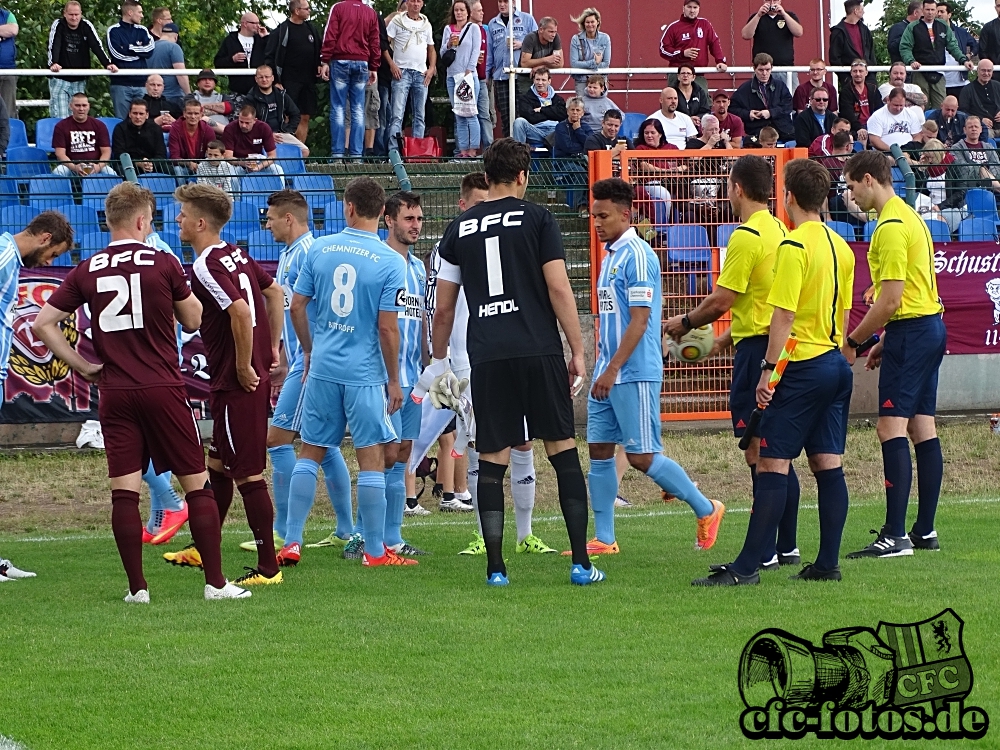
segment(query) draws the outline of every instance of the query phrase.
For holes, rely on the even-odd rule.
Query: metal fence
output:
[[[311,227],[319,237],[344,229],[342,193],[351,178],[363,175],[376,179],[390,193],[401,189],[391,166],[377,161],[354,163],[326,159],[278,158],[279,173],[252,173],[234,177],[230,186],[235,208],[232,219],[223,231],[223,238],[245,248],[254,258],[276,260],[280,249],[264,226],[267,198],[273,191],[288,187],[301,191],[311,206]],[[59,162],[50,159],[43,149],[18,149],[4,165],[4,173],[0,175],[0,229],[19,232],[42,210],[54,209],[66,214],[75,229],[76,247],[56,261],[60,265],[72,265],[105,247],[109,236],[104,217],[104,199],[109,189],[122,180],[114,163],[106,171],[85,176],[52,174]],[[527,198],[550,209],[561,226],[570,275],[580,311],[590,310],[590,246],[589,219],[580,216],[579,205],[587,200],[587,179],[585,162],[574,160],[556,160],[545,157],[534,160]],[[429,253],[450,221],[458,214],[459,187],[464,174],[482,170],[482,161],[468,159],[458,163],[440,159],[405,165],[414,190],[421,194],[425,219],[423,236],[414,251],[421,257]],[[139,174],[139,182],[152,190],[158,199],[154,226],[187,263],[193,261],[192,249],[180,242],[175,225],[177,206],[172,195],[178,184],[194,177],[174,175],[172,162],[157,166],[164,171]]]

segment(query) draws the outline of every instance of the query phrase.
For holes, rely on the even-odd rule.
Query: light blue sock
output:
[[[294,449],[291,444],[272,447],[267,449],[272,465],[272,479],[273,495],[275,506],[274,531],[280,538],[285,539],[287,530],[287,516],[289,496],[289,486],[291,475],[295,468],[296,460]]]
[[[363,471],[358,474],[358,488],[357,492],[359,511],[363,514],[365,521],[364,537],[366,555],[380,558],[384,554],[384,529],[386,514],[385,473],[381,472]]]
[[[647,474],[660,488],[689,504],[698,518],[702,518],[712,513],[713,507],[711,503],[697,488],[680,465],[661,454],[654,454],[651,466]]]
[[[173,488],[171,482],[172,473],[168,471],[157,475],[150,460],[147,468],[142,477],[149,487],[150,491],[150,516],[146,529],[152,534],[163,523],[164,511],[169,510],[175,511],[182,509],[182,500]]]
[[[386,498],[387,504],[384,537],[385,544],[391,546],[403,543],[401,535],[401,529],[406,498],[405,493],[405,463],[396,462],[392,468],[385,471],[386,485]]]
[[[359,500],[357,508],[356,521],[355,521],[353,534],[360,535],[363,539],[364,535],[364,523],[361,505]]]
[[[615,459],[613,458],[598,460],[591,460],[588,476],[588,483],[592,508],[594,513],[595,535],[598,540],[606,544],[611,544],[615,541],[614,518],[614,504],[618,487]]]
[[[319,464],[309,459],[299,458],[296,462],[290,478],[285,542],[285,546],[295,542],[302,544],[305,523],[314,501]]]
[[[330,501],[336,516],[336,535],[344,539],[353,533],[354,527],[352,522],[351,483],[350,475],[347,465],[339,448],[328,448],[326,456],[321,464]]]

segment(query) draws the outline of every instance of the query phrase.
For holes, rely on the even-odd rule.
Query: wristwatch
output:
[[[846,340],[848,345],[852,348],[857,350],[861,345],[852,338],[849,335]]]
[[[687,331],[691,331],[694,327],[691,322],[688,314],[685,314],[682,318],[682,324],[686,329]]]
[[[768,362],[765,357],[760,363],[760,368],[762,372],[770,370],[774,370],[776,368],[776,364]]]

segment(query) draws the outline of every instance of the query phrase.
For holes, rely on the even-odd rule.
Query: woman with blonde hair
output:
[[[570,67],[597,71],[609,68],[611,61],[611,41],[609,35],[599,31],[601,23],[601,13],[595,8],[591,7],[583,10],[578,17],[570,17],[573,22],[578,24],[580,30],[578,34],[573,36],[570,43]],[[576,96],[583,97],[586,90],[588,75],[574,75]]]

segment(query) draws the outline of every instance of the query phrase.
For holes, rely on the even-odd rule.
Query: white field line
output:
[[[24,745],[2,735],[0,735],[0,750],[26,750]]]
[[[0,538],[4,544],[20,543],[43,543],[108,539],[114,539],[109,532],[56,536],[40,536],[20,538],[12,535],[7,535]],[[616,523],[628,520],[670,516],[689,516],[692,511],[681,501],[677,501],[679,508],[675,509],[640,511],[630,511],[626,509],[617,509],[615,513]],[[467,512],[450,514],[459,517],[454,520],[405,520],[404,527],[412,528],[458,526],[471,526],[475,524],[472,514]],[[938,506],[980,505],[1000,503],[1000,497],[986,497],[984,498],[965,498],[941,501]],[[562,515],[547,515],[533,517],[533,523],[551,523],[564,521]],[[222,533],[228,535],[249,536],[249,529],[232,527],[224,529]],[[879,501],[852,502],[851,507],[862,507],[883,506],[885,502]],[[332,531],[336,527],[331,524],[309,525],[311,531]],[[727,508],[727,513],[740,513],[749,512],[750,506]],[[802,504],[799,509],[817,509],[817,504]],[[180,532],[176,538],[184,538],[189,536],[189,532]],[[0,750],[8,750],[4,745],[0,744]],[[4,740],[0,734],[0,742]]]

